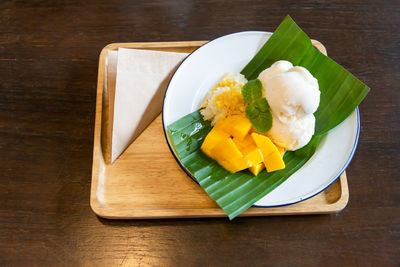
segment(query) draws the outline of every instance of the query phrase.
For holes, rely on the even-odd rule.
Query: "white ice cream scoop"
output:
[[[288,150],[295,150],[300,148],[306,145],[311,139],[314,133],[315,125],[315,118],[313,114],[310,114],[302,118],[295,120],[290,123],[284,123],[273,115],[273,122],[271,130],[268,132],[268,136],[272,139],[274,143]]]
[[[306,68],[298,66],[294,67],[289,61],[277,61],[269,68],[260,73],[259,78],[263,85],[266,98],[270,106],[273,117],[272,129],[270,130],[269,135],[274,142],[288,150],[296,150],[306,145],[310,140],[314,133],[315,123],[315,118],[312,114],[318,109],[320,98],[320,94],[318,82]]]
[[[284,72],[282,72],[270,78],[266,83],[265,92],[266,90],[266,97],[273,113],[276,116],[283,122],[289,122],[295,119],[299,119],[307,115],[315,112],[319,106],[320,94],[318,82],[305,68],[296,66]]]
[[[263,71],[259,74],[258,78],[262,83],[264,89],[265,89],[268,81],[269,79],[278,74],[286,71],[292,68],[293,66],[291,62],[283,60],[280,60],[271,65],[271,66]],[[263,91],[263,95],[265,98],[265,90],[264,90]]]

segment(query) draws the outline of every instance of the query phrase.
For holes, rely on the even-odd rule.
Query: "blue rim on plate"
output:
[[[186,168],[181,162],[175,153],[172,147],[168,138],[167,131],[165,124],[165,99],[171,82],[179,69],[180,69],[181,65],[201,48],[214,41],[227,36],[243,33],[246,32],[238,32],[218,37],[214,39],[209,41],[197,48],[186,57],[179,65],[174,72],[170,79],[168,83],[167,88],[164,94],[163,102],[162,115],[162,120],[164,136],[170,151],[176,161],[182,170],[194,181],[198,184],[198,182],[194,176]],[[252,207],[268,208],[273,207],[280,207],[290,205],[304,201],[317,195],[326,189],[336,181],[343,173],[350,163],[355,153],[358,143],[360,132],[360,115],[358,107],[356,109],[357,122],[357,126],[355,138],[352,149],[350,153],[348,158],[342,167],[330,182],[324,188],[309,196],[304,198],[300,198],[300,200],[292,202],[279,205],[258,205],[254,204]],[[252,32],[268,33],[270,32],[254,31]]]
[[[348,159],[335,177],[328,185],[321,190],[314,194],[298,201],[281,205],[272,205],[268,206],[260,205],[255,205],[254,203],[253,207],[264,207],[262,208],[271,207],[280,207],[284,206],[291,205],[304,201],[313,197],[317,195],[326,189],[336,181],[343,173],[350,163],[355,153],[358,143],[360,132],[360,116],[359,109],[357,106],[356,110],[357,116],[357,130],[355,139],[353,147]]]

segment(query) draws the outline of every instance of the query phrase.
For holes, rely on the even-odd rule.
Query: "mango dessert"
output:
[[[243,115],[234,115],[218,121],[206,137],[201,147],[201,149],[204,153],[218,162],[223,167],[230,172],[234,173],[242,170],[249,169],[254,175],[258,175],[266,166],[267,171],[270,172],[282,169],[286,166],[282,158],[283,154],[283,149],[274,145],[268,137],[252,131],[252,126],[250,120]]]
[[[204,87],[209,81],[210,75],[198,88],[195,99],[205,93],[205,97],[198,110],[187,115],[169,126],[170,137],[180,145],[177,149],[171,148],[180,158],[185,168],[208,194],[232,219],[280,185],[301,168],[314,168],[305,164],[317,153],[319,146],[327,134],[346,119],[360,103],[370,89],[337,63],[313,48],[311,40],[288,16],[249,62],[239,73],[229,73],[220,78],[208,92],[204,92]],[[230,70],[235,70],[240,64],[236,60]],[[219,72],[215,68],[213,76]]]

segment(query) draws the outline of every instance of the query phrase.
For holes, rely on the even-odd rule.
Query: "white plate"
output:
[[[163,106],[163,126],[165,132],[167,126],[182,117],[198,109],[206,94],[226,72],[240,72],[270,36],[272,33],[250,31],[252,32],[240,32],[220,37],[202,46],[188,56],[179,67],[171,79],[166,91]],[[277,188],[259,201],[255,203],[255,206],[269,207],[293,204],[311,197],[322,191],[335,181],[349,164],[356,148],[359,135],[359,113],[357,109],[341,124],[329,132],[327,136],[311,159],[299,170]],[[182,164],[178,162],[181,167],[189,174]]]

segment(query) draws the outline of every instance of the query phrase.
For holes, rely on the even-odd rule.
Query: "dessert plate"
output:
[[[190,54],[181,64],[171,79],[166,91],[163,106],[163,127],[165,132],[168,125],[199,108],[200,104],[207,93],[223,75],[229,72],[238,73],[252,58],[272,34],[268,32],[248,31],[225,35],[207,43]],[[344,171],[352,159],[358,142],[360,127],[359,112],[357,108],[345,121],[330,131],[313,156],[306,164],[276,189],[255,203],[255,206],[264,207],[270,207],[288,205],[307,199],[321,192],[334,182]],[[180,163],[178,155],[173,155],[178,163],[189,176],[195,180],[192,174]],[[168,144],[171,148],[171,142],[165,134]],[[170,149],[172,154],[174,150]]]

